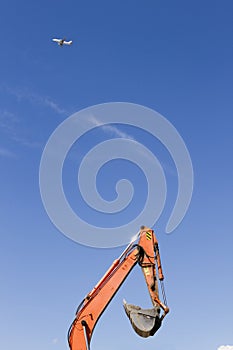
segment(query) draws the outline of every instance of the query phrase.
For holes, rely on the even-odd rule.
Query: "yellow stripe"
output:
[[[147,275],[150,275],[150,271],[148,267],[146,267],[145,269],[144,267],[145,275],[149,276]]]
[[[152,235],[151,237],[151,232],[146,232],[146,237],[148,240],[152,240],[151,239]]]

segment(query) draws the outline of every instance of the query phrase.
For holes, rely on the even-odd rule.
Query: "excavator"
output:
[[[137,263],[141,267],[153,306],[151,309],[143,309],[137,305],[128,304],[124,299],[123,304],[126,313],[131,323],[133,328],[138,335],[145,338],[154,335],[161,326],[163,320],[169,311],[167,304],[165,292],[163,283],[164,277],[162,270],[159,248],[157,239],[153,230],[142,225],[139,232],[122,253],[119,258],[115,260],[101,279],[80,304],[77,309],[75,318],[68,331],[68,341],[70,350],[90,350],[90,343],[94,328],[98,320],[120,287],[134,267]],[[161,284],[161,290],[163,298],[163,303],[159,298],[159,293],[158,278]]]

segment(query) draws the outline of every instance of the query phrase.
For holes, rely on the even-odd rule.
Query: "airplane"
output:
[[[55,38],[51,40],[55,42],[60,46],[67,45],[71,45],[72,43],[72,41],[66,41],[66,39],[65,38],[61,39],[57,39]]]

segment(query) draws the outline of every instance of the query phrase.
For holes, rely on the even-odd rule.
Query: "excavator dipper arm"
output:
[[[124,300],[124,306],[126,313],[130,320],[135,331],[142,337],[147,337],[154,334],[159,328],[164,317],[169,310],[167,306],[162,303],[159,298],[158,287],[158,283],[156,275],[156,265],[158,271],[159,279],[163,281],[163,277],[157,241],[155,236],[153,230],[142,227],[139,234],[139,240],[137,244],[131,243],[128,246],[118,259],[116,259],[106,273],[89,294],[86,296],[77,309],[76,316],[69,330],[68,339],[70,350],[90,350],[90,342],[94,328],[99,318],[130,272],[137,263],[141,266],[151,298],[153,306],[152,309],[143,310],[140,307],[128,304]],[[160,307],[164,312],[160,318]]]

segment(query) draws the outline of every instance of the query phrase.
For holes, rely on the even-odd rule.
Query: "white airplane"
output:
[[[51,40],[55,42],[60,46],[67,45],[71,45],[72,43],[72,41],[66,41],[66,39],[65,38],[61,39],[57,39],[55,38]]]

